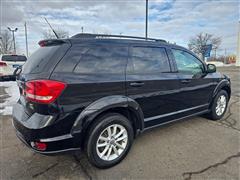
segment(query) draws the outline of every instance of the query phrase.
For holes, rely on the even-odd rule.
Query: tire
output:
[[[121,162],[125,157],[129,151],[131,147],[133,141],[134,133],[132,126],[129,120],[124,116],[120,114],[114,113],[110,113],[103,116],[96,120],[91,127],[88,136],[85,148],[89,161],[95,166],[99,168],[106,168],[111,167]],[[106,137],[109,137],[109,127],[111,136],[115,137],[110,140]],[[101,147],[97,147],[97,145],[102,146],[103,144],[106,146]],[[114,136],[114,134],[114,127],[116,132]],[[117,137],[120,133],[121,135]],[[122,139],[121,141],[116,141]],[[119,147],[124,147],[123,149]],[[118,147],[117,145],[118,142]]]
[[[224,90],[220,90],[213,100],[213,102],[210,109],[210,113],[208,115],[209,119],[216,121],[221,119],[224,115],[227,109],[229,98],[229,97],[226,91]],[[218,101],[220,101],[220,97],[221,98],[224,97],[226,101],[225,104],[224,110],[218,111],[217,112]]]

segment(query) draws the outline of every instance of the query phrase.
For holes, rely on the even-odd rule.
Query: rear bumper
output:
[[[54,147],[52,150],[40,151],[36,149],[31,146],[31,143],[24,139],[23,135],[19,132],[16,129],[16,136],[29,148],[33,151],[37,153],[43,154],[46,155],[52,155],[68,152],[80,150],[82,149],[80,147],[76,147],[68,148],[67,147],[63,148],[62,149],[58,147]],[[61,142],[59,141],[62,145],[62,140]]]
[[[12,75],[1,75],[0,73],[0,81],[15,81],[16,80],[16,76]]]
[[[46,115],[42,115],[35,112],[32,116],[26,114],[22,105],[18,103],[14,106],[13,111],[13,118],[12,122],[15,129],[17,137],[26,145],[35,152],[43,154],[54,154],[69,151],[79,150],[82,142],[82,137],[81,133],[77,134],[76,133],[73,137],[70,133],[72,125],[74,121],[72,123],[68,116],[66,116],[62,119],[57,119],[54,117]],[[44,150],[38,150],[34,145],[36,142],[41,143],[45,143],[48,147]]]

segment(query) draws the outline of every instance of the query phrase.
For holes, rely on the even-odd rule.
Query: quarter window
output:
[[[116,74],[123,73],[126,66],[127,55],[127,51],[128,52],[126,47],[90,47],[90,48],[87,52],[82,55],[80,60],[78,64],[74,70],[74,72],[79,73],[83,73],[90,74],[95,73],[93,74],[104,73],[111,73]]]
[[[132,64],[131,68],[128,68],[129,71],[132,72],[140,74],[151,73],[168,72],[170,71],[170,67],[168,59],[165,48],[151,47],[133,47],[132,50],[131,62]]]
[[[195,57],[189,53],[181,50],[173,49],[172,48],[173,55],[174,55],[177,66],[179,72],[183,73],[197,75],[195,74],[203,73],[204,69],[203,63],[201,62]]]

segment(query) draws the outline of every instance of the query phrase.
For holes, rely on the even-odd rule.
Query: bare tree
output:
[[[52,30],[48,29],[47,31],[43,32],[43,38],[46,39],[56,39],[56,37],[54,33],[53,34]],[[68,38],[69,37],[69,33],[66,31],[62,29],[59,29],[55,30],[56,32],[60,39],[61,38]]]
[[[5,30],[1,32],[0,35],[0,54],[9,54],[13,52],[13,46],[12,37],[11,33],[7,30]]]
[[[202,60],[204,60],[204,56],[207,50],[206,47],[206,45],[212,44],[212,50],[214,50],[216,51],[219,47],[221,43],[221,37],[215,37],[211,34],[205,33],[201,33],[199,34],[198,34],[194,37],[191,38],[188,44],[189,49],[196,53],[197,54],[201,56]]]

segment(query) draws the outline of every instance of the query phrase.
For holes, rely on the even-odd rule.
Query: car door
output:
[[[190,52],[186,50],[182,49],[172,49],[172,53],[175,60],[175,64],[178,72],[179,81],[181,86],[180,91],[180,96],[182,100],[181,102],[182,106],[184,109],[185,115],[199,112],[207,109],[209,105],[209,101],[211,97],[211,95],[214,89],[215,85],[212,79],[212,75],[210,74],[205,73],[206,65],[194,55]]]
[[[67,82],[68,85],[63,94],[58,100],[66,105],[74,104],[76,109],[80,108],[81,109],[85,108],[94,102],[102,98],[106,98],[105,104],[110,104],[111,96],[126,96],[125,81],[125,71],[127,62],[128,52],[128,47],[124,46],[119,46],[114,43],[106,45],[104,44],[94,44],[90,45],[86,44],[75,44],[67,53],[58,65],[54,72],[51,76],[51,79]],[[108,103],[107,98],[109,101]]]
[[[179,87],[179,83],[177,74],[171,71],[171,67],[167,53],[166,48],[159,46],[131,46],[129,51],[128,66],[127,65],[126,82],[127,94],[129,98],[134,99],[140,106],[143,112],[144,116],[145,126],[152,126],[160,123],[167,120],[163,118],[166,117],[171,113],[180,109],[179,104],[179,93],[178,95]]]

